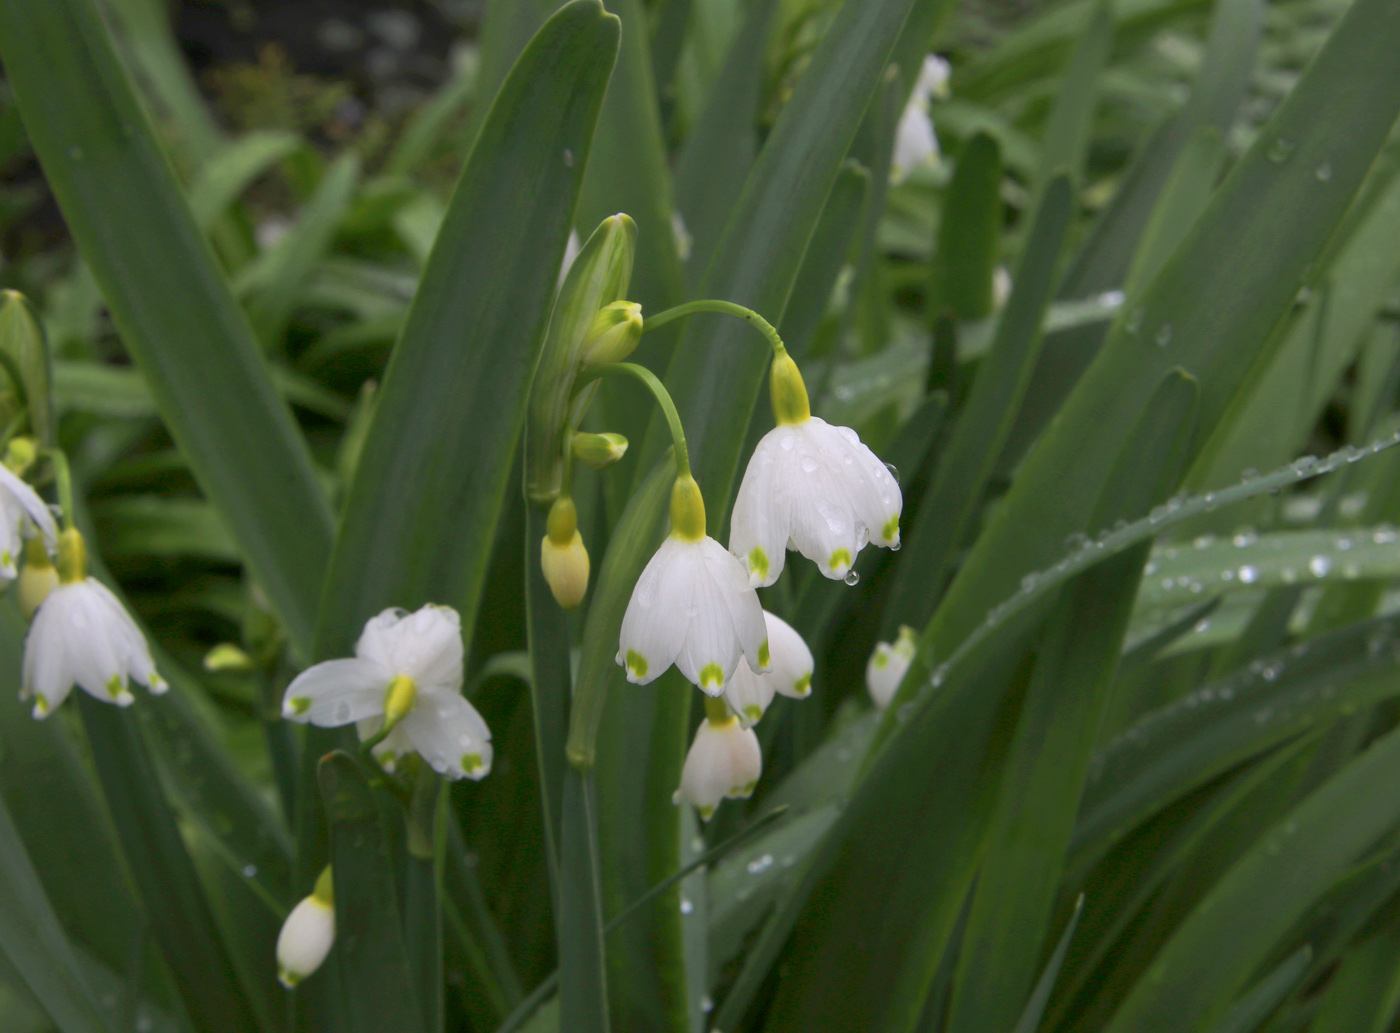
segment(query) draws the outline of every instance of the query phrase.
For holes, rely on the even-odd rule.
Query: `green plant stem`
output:
[[[733,316],[751,324],[761,333],[772,347],[775,355],[786,355],[786,349],[776,329],[759,314],[743,306],[727,301],[707,299],[690,302],[665,310],[657,315],[645,318],[643,334],[682,317],[699,313],[719,313]]]
[[[638,380],[650,390],[666,418],[674,444],[677,478],[689,477],[690,465],[683,427],[671,396],[659,379],[646,367],[633,363],[603,363],[585,367],[576,379],[576,385],[580,386],[603,376],[617,374],[629,375]],[[689,306],[681,306],[661,315],[667,316],[671,313],[686,314],[680,311]],[[779,340],[776,347],[782,347]]]
[[[64,530],[74,530],[74,514],[72,485],[69,465],[65,453],[58,448],[44,450],[53,465]]]

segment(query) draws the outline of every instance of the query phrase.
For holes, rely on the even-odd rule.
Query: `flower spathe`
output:
[[[0,579],[9,580],[18,576],[17,563],[25,538],[37,533],[41,536],[46,547],[51,550],[56,546],[57,530],[54,518],[47,505],[33,488],[7,467],[0,463]]]
[[[776,694],[802,699],[810,694],[814,662],[810,649],[797,631],[779,617],[764,611],[768,640],[768,655],[772,668],[764,674],[755,673],[742,659],[724,690],[724,698],[744,727],[751,727],[761,718]]]
[[[154,694],[164,693],[168,687],[156,670],[146,640],[121,603],[107,587],[85,573],[85,550],[80,533],[70,528],[59,535],[58,585],[48,592],[35,614],[24,644],[21,699],[34,699],[33,716],[42,720],[68,697],[75,684],[98,700],[126,707],[134,701],[128,682],[137,681]]]
[[[674,663],[688,680],[713,697],[719,695],[744,657],[755,671],[769,667],[764,656],[767,634],[762,608],[741,564],[704,531],[703,503],[694,480],[687,474],[677,479],[672,499],[672,531],[648,563],[635,586],[623,618],[617,662],[626,668],[627,679],[634,684],[650,683]]]
[[[700,725],[685,760],[679,787],[673,795],[673,803],[687,802],[695,806],[702,819],[708,820],[724,798],[746,798],[751,794],[761,774],[762,764],[760,745],[752,729],[743,727],[736,717],[729,716],[721,719],[707,717]]]
[[[899,548],[902,494],[892,474],[851,428],[834,426],[810,414],[801,377],[791,359],[784,354],[773,360],[771,393],[778,425],[760,440],[747,467],[737,495],[731,519],[730,551],[746,565],[750,583],[758,587],[774,584],[784,567],[786,548],[795,549],[814,562],[827,578],[844,579],[867,541],[889,548]]]
[[[896,643],[878,642],[867,664],[866,673],[867,688],[872,700],[879,709],[885,709],[894,697],[917,651],[917,643],[913,629],[907,626],[901,626]]]
[[[328,866],[322,873],[312,894],[302,899],[290,912],[279,933],[276,948],[279,982],[290,989],[315,972],[325,960],[333,944],[335,936],[335,920],[331,870]]]
[[[460,693],[463,677],[463,653],[459,615],[450,607],[429,604],[412,613],[391,607],[368,621],[356,645],[354,658],[325,661],[305,670],[286,688],[282,713],[287,719],[327,727],[356,723],[362,740],[379,732],[388,717],[392,724],[389,734],[375,748],[375,755],[390,770],[404,753],[416,752],[438,773],[454,779],[485,777],[492,763],[491,732],[478,712]]]

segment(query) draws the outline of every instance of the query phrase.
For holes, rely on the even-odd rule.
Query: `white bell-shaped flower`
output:
[[[810,695],[814,662],[810,649],[795,629],[774,614],[764,611],[768,639],[767,650],[761,650],[760,660],[768,658],[772,667],[767,673],[756,674],[743,659],[724,689],[724,699],[747,729],[759,721],[777,693],[797,699]]]
[[[21,699],[34,698],[33,717],[44,718],[65,700],[75,684],[97,699],[125,707],[135,700],[127,685],[133,679],[154,694],[164,693],[168,687],[156,670],[145,638],[114,593],[96,579],[86,576],[85,549],[80,532],[70,528],[59,535],[58,564],[59,584],[48,593],[35,613],[24,646]]]
[[[0,579],[8,581],[18,576],[17,563],[25,539],[36,533],[42,536],[45,545],[50,551],[56,547],[57,528],[52,514],[47,505],[31,486],[4,465],[0,463]]]
[[[325,960],[333,944],[335,936],[335,918],[331,882],[331,870],[328,866],[319,878],[314,892],[300,901],[288,915],[280,931],[276,947],[279,982],[290,989],[315,972]]]
[[[759,441],[745,472],[731,516],[729,550],[747,566],[751,585],[770,586],[782,572],[788,547],[814,561],[825,576],[839,580],[848,574],[859,551],[869,542],[896,550],[900,543],[901,490],[890,471],[850,428],[833,426],[810,414],[806,393],[795,364],[784,352],[773,360],[771,392],[778,424]]]
[[[391,724],[390,732],[375,748],[375,755],[390,768],[404,753],[417,752],[436,772],[451,778],[482,778],[488,773],[492,760],[491,732],[478,712],[460,693],[463,677],[463,652],[459,615],[450,607],[429,604],[412,613],[390,608],[369,620],[356,645],[356,657],[322,662],[302,672],[285,690],[283,717],[326,727],[355,723],[363,740],[381,731],[387,718]]]
[[[935,164],[939,156],[939,148],[930,111],[932,99],[946,97],[951,68],[946,61],[935,55],[929,55],[924,60],[920,72],[896,129],[894,148],[891,163],[891,181],[897,184],[906,179],[912,170],[921,166]]]
[[[755,733],[742,725],[736,717],[727,716],[720,718],[708,717],[700,724],[684,764],[680,785],[673,795],[673,803],[687,802],[695,806],[702,819],[708,821],[723,798],[747,798],[752,792],[761,774],[762,766],[761,750]]]
[[[762,608],[741,564],[705,532],[703,503],[694,480],[687,474],[677,479],[672,498],[672,531],[648,563],[637,582],[623,618],[617,662],[625,668],[629,682],[648,684],[674,663],[687,679],[711,696],[719,696],[744,656],[755,670],[767,670],[762,654],[767,637]]]
[[[885,709],[894,697],[917,651],[917,643],[914,630],[907,626],[901,626],[896,643],[878,642],[866,667],[866,685],[872,700],[879,709]]]

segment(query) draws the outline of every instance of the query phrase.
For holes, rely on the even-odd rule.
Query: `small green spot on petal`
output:
[[[758,658],[760,667],[768,667],[771,663],[771,656],[769,642],[766,638],[759,648]]]
[[[750,571],[762,579],[768,576],[770,565],[768,557],[762,547],[755,547],[749,554],[748,558]]]
[[[626,658],[626,665],[628,670],[634,677],[641,678],[646,676],[648,669],[648,662],[642,655],[635,650],[628,650]]]
[[[48,714],[50,708],[47,699],[42,696],[35,697],[34,708],[35,713],[39,716],[44,716]]]
[[[878,669],[882,669],[888,666],[890,659],[890,651],[882,650],[875,654],[873,661],[874,666]]]
[[[302,696],[290,699],[287,704],[288,709],[294,714],[299,716],[306,713],[311,705],[311,701],[309,697]]]
[[[828,566],[833,570],[839,573],[849,568],[852,560],[850,552],[846,548],[841,548],[834,551],[831,555]]]
[[[7,568],[13,566],[13,554],[7,550],[0,554],[0,566],[3,566]]]
[[[730,794],[730,798],[738,798],[747,799],[752,795],[757,783],[753,781],[738,789]]]
[[[697,806],[697,812],[702,820],[708,821],[713,815],[715,811],[715,806]]]
[[[279,967],[279,980],[285,988],[291,989],[298,985],[302,980],[302,976],[283,967]]]
[[[106,682],[105,687],[109,694],[114,700],[120,699],[125,690],[125,685],[124,680],[120,674],[115,674]]]
[[[744,716],[751,722],[756,722],[762,718],[764,712],[763,708],[755,704],[751,704],[743,708]]]
[[[482,757],[479,753],[469,753],[462,756],[461,761],[461,768],[469,777],[485,771],[485,767]]]
[[[700,673],[700,687],[704,688],[712,686],[716,688],[721,687],[725,681],[723,669],[716,663],[711,662],[703,667]]]
[[[793,687],[793,691],[796,695],[804,697],[810,694],[812,673],[808,672],[794,682]]]
[[[892,541],[898,536],[899,530],[899,514],[893,514],[882,528],[882,538],[886,541]]]

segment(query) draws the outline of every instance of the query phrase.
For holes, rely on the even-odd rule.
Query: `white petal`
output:
[[[791,459],[791,450],[796,441],[793,428],[784,426],[769,431],[758,443],[746,469],[731,513],[729,550],[745,564],[752,586],[761,587],[774,584],[784,567],[786,546],[789,536],[789,499],[779,495],[779,484]]]
[[[771,670],[762,677],[771,683],[773,689],[777,692],[793,698],[804,698],[810,694],[814,661],[811,651],[799,633],[786,622],[765,610],[763,615],[766,623]]]
[[[761,748],[755,733],[750,728],[743,728],[736,733],[729,734],[726,741],[730,754],[730,765],[731,785],[726,795],[732,798],[746,798],[750,796],[761,775],[762,767]]]
[[[356,647],[356,656],[376,661],[393,676],[403,674],[413,678],[419,689],[442,689],[457,690],[461,686],[463,653],[459,615],[450,607],[429,604],[412,613],[394,609],[385,610],[367,622]]]
[[[333,906],[311,895],[300,901],[289,914],[279,934],[276,949],[280,982],[290,988],[317,970],[328,955],[335,938],[335,918]]]
[[[755,674],[745,660],[741,660],[728,683],[724,686],[724,698],[744,727],[750,727],[759,721],[773,700],[775,692],[771,676]]]
[[[846,475],[846,488],[858,520],[869,532],[869,540],[878,546],[887,547],[899,543],[899,519],[902,509],[902,494],[898,483],[888,467],[863,443],[853,429],[827,425],[824,434],[829,448],[839,455]]]
[[[467,778],[479,780],[489,772],[493,757],[490,729],[469,701],[456,692],[436,692],[421,695],[414,709],[402,719],[400,726],[421,757],[438,773],[454,779]]]
[[[114,649],[127,676],[144,685],[155,694],[163,693],[168,686],[156,672],[146,638],[115,594],[102,583],[89,576],[87,583],[97,607],[104,611],[106,624]]]
[[[402,721],[389,732],[385,738],[373,747],[372,752],[375,759],[385,771],[392,773],[396,771],[402,758],[416,752],[412,742],[407,735]],[[361,743],[380,731],[385,719],[380,715],[356,721],[357,733]]]
[[[695,589],[695,569],[698,563],[696,543],[683,542],[668,536],[648,563],[635,586],[622,622],[618,662],[626,667],[628,680],[636,684],[646,684],[655,679],[675,662],[686,640]]]
[[[896,136],[891,164],[891,180],[895,183],[902,182],[912,170],[937,158],[939,150],[931,117],[920,103],[912,101],[905,106],[896,130]]]
[[[725,577],[725,572],[736,572],[745,592],[756,596],[738,562],[712,539],[707,537],[694,544],[698,558],[693,567],[693,592],[685,641],[675,661],[677,667],[687,679],[712,696],[718,696],[738,665],[744,650],[735,628],[731,579]]]
[[[375,662],[357,658],[325,661],[305,670],[293,680],[285,692],[282,713],[286,719],[328,727],[340,726],[382,714],[386,689],[392,676]]]
[[[45,502],[29,485],[7,468],[0,464],[0,490],[13,499],[34,522],[43,536],[48,547],[52,550],[56,542],[57,529],[52,513]]]
[[[768,638],[767,627],[756,591],[749,583],[742,564],[734,562],[733,557],[708,536],[701,544],[706,556],[708,570],[726,597],[732,626],[742,651],[750,666],[755,672],[762,673],[770,668],[764,657],[764,648]]]
[[[729,794],[734,784],[733,769],[733,755],[728,742],[729,732],[740,730],[740,724],[734,720],[718,727],[707,719],[701,722],[684,763],[680,784],[673,796],[673,803],[688,802],[696,807],[702,819],[708,820],[722,799]]]
[[[881,709],[886,708],[892,700],[910,665],[910,659],[897,650],[889,643],[881,642],[877,644],[868,662],[866,670],[866,682],[868,691],[875,705]]]
[[[855,507],[847,488],[847,479],[841,454],[834,455],[825,434],[829,427],[815,416],[801,426],[795,451],[799,458],[788,474],[785,487],[793,498],[789,534],[793,547],[815,563],[826,577],[842,579],[853,564],[861,545]]]
[[[74,683],[68,664],[68,655],[64,644],[63,603],[53,606],[54,597],[62,589],[55,589],[36,613],[25,639],[22,667],[21,699],[35,698],[34,717],[41,718],[53,712],[67,697]],[[50,612],[47,618],[41,619],[46,609]]]

